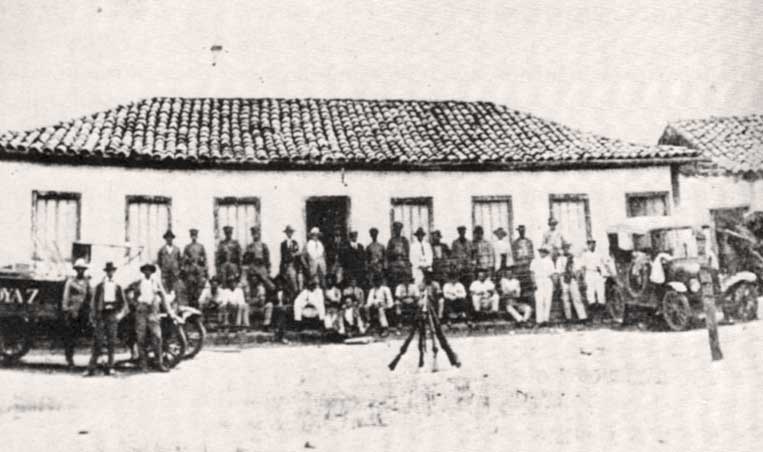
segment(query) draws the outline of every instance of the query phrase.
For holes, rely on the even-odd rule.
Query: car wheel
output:
[[[9,365],[15,363],[27,353],[31,349],[32,343],[29,320],[19,317],[3,319],[0,323],[0,356],[4,365]]]
[[[623,324],[625,320],[626,309],[625,298],[621,290],[617,287],[612,287],[607,300],[606,307],[611,319],[619,324]]]
[[[206,330],[200,315],[187,320],[183,327],[187,342],[187,347],[184,359],[190,359],[196,356],[202,349],[206,336]]]
[[[757,317],[758,303],[758,290],[755,284],[745,281],[734,285],[729,292],[732,310],[737,320],[744,321],[749,321],[753,320]]]
[[[669,328],[674,331],[683,331],[689,328],[691,320],[691,310],[688,299],[685,295],[674,290],[669,290],[663,295],[662,306],[662,311],[663,317]]]
[[[163,342],[163,363],[168,367],[173,368],[178,365],[185,355],[187,346],[187,342],[184,329],[173,323],[167,327],[167,329],[164,335]]]

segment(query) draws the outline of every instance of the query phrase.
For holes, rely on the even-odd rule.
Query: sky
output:
[[[668,121],[714,115],[737,115],[763,111],[763,3],[758,0],[602,0],[362,1],[163,1],[4,1],[0,2],[0,130],[21,130],[53,124],[148,97],[166,96],[386,98],[484,100],[498,103],[585,130],[640,143],[655,143]]]

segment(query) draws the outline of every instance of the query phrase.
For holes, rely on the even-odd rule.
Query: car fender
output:
[[[188,306],[178,306],[178,314],[184,322],[195,317],[203,315],[201,311],[195,308]]]
[[[754,273],[747,271],[742,271],[735,274],[724,280],[721,285],[721,291],[725,292],[732,287],[738,283],[744,281],[744,282],[757,283],[757,277]]]
[[[676,281],[672,281],[667,283],[668,286],[675,291],[681,293],[685,293],[688,291],[687,287],[684,283]]]

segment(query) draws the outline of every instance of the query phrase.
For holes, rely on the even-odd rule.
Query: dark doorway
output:
[[[347,237],[349,226],[350,198],[345,196],[331,196],[327,197],[311,197],[306,202],[306,226],[305,230],[309,233],[310,229],[314,227],[318,227],[322,233],[321,240],[325,248],[328,269],[332,269],[336,261],[338,247]]]
[[[744,216],[749,210],[749,206],[740,206],[742,207],[715,209],[709,209],[714,223],[713,225],[716,232],[715,237],[715,251],[718,257],[720,266],[723,271],[733,274],[742,269],[740,266],[742,258],[737,251],[748,247],[747,243],[736,243],[740,240],[725,234],[717,232],[725,229],[734,230],[735,226],[744,224]]]

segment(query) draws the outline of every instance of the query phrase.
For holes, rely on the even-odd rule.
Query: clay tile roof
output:
[[[691,160],[699,152],[682,147],[632,144],[580,131],[496,104],[486,102],[330,99],[218,98],[150,98],[49,127],[0,134],[0,157],[62,157],[119,163],[172,162],[190,165],[290,165],[318,167],[328,165],[370,167],[375,165],[410,167],[475,165],[532,166],[537,165],[584,166],[596,163],[683,160]]]
[[[746,116],[712,117],[702,119],[682,120],[669,123],[659,141],[660,144],[685,146],[700,151],[707,163],[698,166],[698,173],[703,174],[710,174],[763,175],[763,114],[754,114]]]

